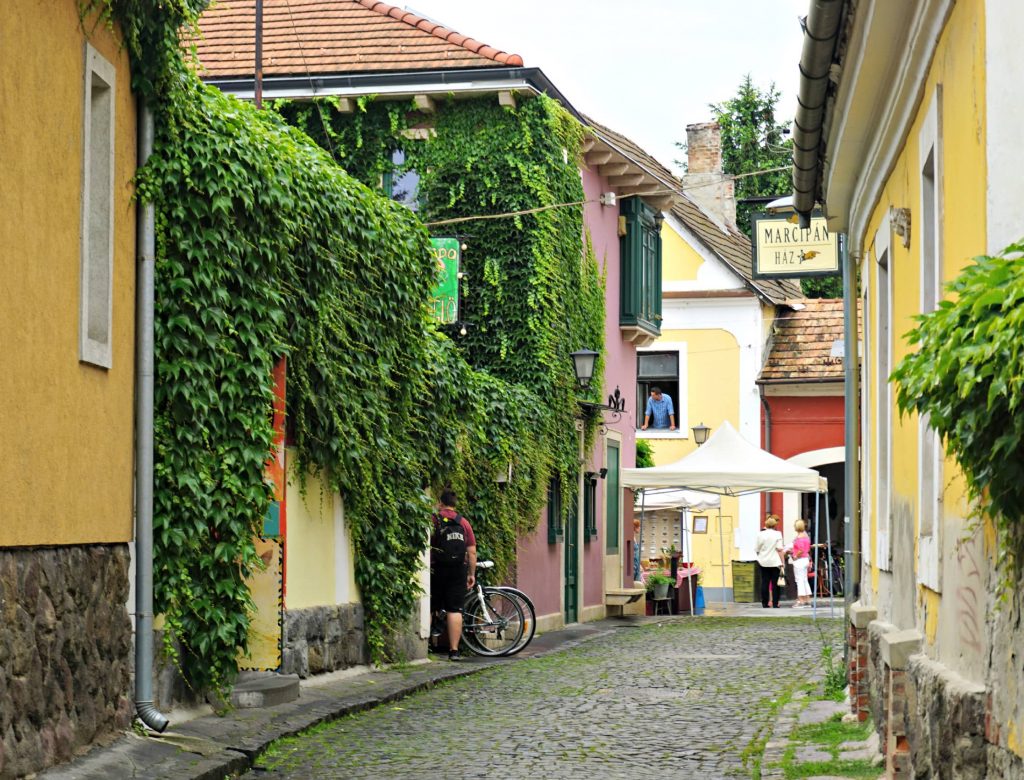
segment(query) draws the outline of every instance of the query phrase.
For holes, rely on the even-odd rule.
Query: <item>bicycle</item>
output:
[[[523,592],[510,586],[496,586],[492,589],[508,594],[517,600],[523,613],[524,621],[524,630],[519,643],[503,654],[509,656],[516,654],[530,644],[536,632],[536,612],[532,600]]]
[[[484,587],[480,582],[479,573],[493,567],[494,563],[490,561],[477,562],[477,582],[467,595],[462,608],[463,622],[461,638],[463,642],[473,653],[483,656],[497,656],[510,655],[522,649],[526,644],[522,642],[527,621],[517,596],[496,587]],[[443,609],[435,613],[432,635],[443,636],[446,614]],[[536,626],[531,612],[530,626]]]

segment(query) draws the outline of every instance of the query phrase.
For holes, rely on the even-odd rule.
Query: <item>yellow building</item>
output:
[[[728,420],[750,443],[762,443],[762,404],[756,380],[766,360],[770,334],[778,307],[801,296],[799,284],[792,280],[756,280],[752,277],[750,241],[735,227],[735,204],[732,181],[722,177],[719,129],[715,123],[692,125],[687,128],[688,174],[681,182],[653,160],[686,196],[666,212],[662,228],[662,317],[660,338],[638,350],[637,379],[637,438],[650,444],[656,465],[676,461],[695,449],[691,428],[703,424],[714,430]],[[692,534],[692,560],[699,566],[707,600],[732,600],[732,560],[753,561],[753,544],[763,516],[761,495],[737,497],[722,497],[721,535],[716,511],[708,513],[707,532]],[[676,430],[642,429],[646,397],[655,385],[673,399]],[[659,519],[643,537],[642,558],[655,559],[666,541],[679,547],[677,525]]]
[[[906,338],[916,315],[936,309],[945,285],[978,254],[994,254],[1024,234],[1020,205],[1024,200],[1024,154],[1020,140],[1024,100],[1024,9],[1019,4],[989,0],[895,2],[867,0],[850,9],[841,2],[813,3],[807,26],[818,42],[808,39],[803,52],[804,106],[826,106],[797,115],[796,145],[808,151],[796,157],[796,206],[805,213],[819,200],[830,217],[830,229],[847,233],[851,258],[859,267],[864,303],[862,410],[862,536],[861,598],[850,614],[855,651],[854,710],[882,725],[890,776],[1024,777],[1024,671],[1019,658],[1024,643],[1019,592],[997,608],[994,536],[969,522],[962,477],[924,418],[899,415],[889,374],[911,348]],[[812,78],[828,72],[837,82]]]
[[[0,246],[3,252],[0,315],[5,351],[0,428],[5,432],[8,454],[4,460],[5,511],[0,527],[0,623],[11,629],[0,634],[0,668],[0,690],[12,691],[11,680],[28,676],[34,697],[44,703],[37,719],[0,696],[0,707],[15,724],[0,749],[0,776],[20,776],[65,759],[101,735],[128,726],[131,629],[127,611],[129,558],[128,542],[132,539],[135,223],[132,180],[136,167],[136,112],[126,51],[118,34],[96,19],[80,20],[78,0],[6,0],[0,6],[0,132],[4,163],[0,183]],[[72,682],[61,655],[77,670],[75,680],[90,678],[96,690]],[[59,735],[39,743],[39,734]]]

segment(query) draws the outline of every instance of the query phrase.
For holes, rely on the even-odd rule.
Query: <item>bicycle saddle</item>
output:
[[[489,569],[494,567],[494,561],[478,561],[476,567],[478,570],[483,569]]]

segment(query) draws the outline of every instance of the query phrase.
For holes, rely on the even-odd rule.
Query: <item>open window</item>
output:
[[[678,429],[683,423],[680,414],[680,355],[678,351],[650,351],[638,352],[637,387],[637,411],[636,418],[638,427],[643,424],[647,400],[652,389],[656,387],[672,399]]]

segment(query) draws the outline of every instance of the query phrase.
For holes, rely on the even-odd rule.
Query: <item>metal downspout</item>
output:
[[[861,557],[860,509],[859,412],[860,391],[859,376],[857,289],[857,278],[855,258],[849,253],[848,238],[844,233],[839,235],[840,257],[843,273],[844,319],[844,376],[845,496],[845,574],[844,591],[847,616],[853,600],[855,584],[859,590]]]
[[[153,454],[154,389],[154,321],[155,210],[152,203],[143,203],[137,211],[136,356],[136,466],[135,507],[136,523],[135,704],[139,718],[148,728],[162,733],[169,724],[169,719],[156,709],[153,699]],[[140,99],[138,167],[143,168],[152,153],[154,136],[154,121],[152,111]]]
[[[761,384],[759,387],[759,396],[764,412],[765,421],[764,428],[764,451],[771,453],[771,410],[765,394],[765,385]],[[767,495],[767,504],[766,511],[773,514],[773,494],[769,492]]]
[[[818,194],[823,134],[830,70],[843,19],[844,0],[812,0],[807,17],[803,21],[804,39],[799,67],[801,72],[798,94],[798,106],[793,125],[793,206],[798,215],[801,229],[808,227]]]

